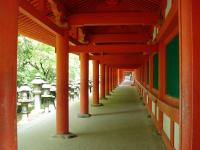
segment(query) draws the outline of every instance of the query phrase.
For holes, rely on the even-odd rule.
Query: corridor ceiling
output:
[[[31,17],[33,15],[44,21],[48,24],[52,25],[52,28],[55,28],[62,32],[65,29],[69,29],[70,43],[74,45],[87,45],[91,46],[94,45],[98,46],[106,45],[110,46],[113,45],[121,47],[123,50],[123,46],[132,45],[139,48],[144,45],[151,45],[153,42],[153,37],[154,27],[158,26],[162,23],[164,16],[164,12],[166,5],[166,0],[20,0],[19,14],[18,19],[18,30],[20,34],[24,35],[50,45],[55,46],[55,42],[56,34],[52,32],[40,24]],[[103,54],[93,52],[93,54],[98,55]],[[141,50],[141,54],[143,54],[143,50]],[[110,53],[104,53],[105,55]],[[138,54],[138,51],[135,52]]]

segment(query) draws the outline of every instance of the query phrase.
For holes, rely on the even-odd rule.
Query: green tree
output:
[[[71,54],[70,52],[69,57],[69,80],[79,80],[80,76],[80,67],[79,56],[74,54]]]
[[[56,68],[55,59],[55,48],[39,42],[33,40],[23,36],[19,35],[18,38],[18,50],[17,73],[18,79],[17,77],[17,82],[18,86],[20,86],[24,83],[30,84],[31,82],[35,77],[35,73],[40,73],[43,79],[51,83],[55,80],[55,72]],[[79,56],[74,54],[69,54],[69,80],[79,80],[80,76],[80,67]]]
[[[34,78],[36,73],[40,73],[40,74],[44,80],[48,80],[46,81],[51,82],[55,79],[55,52],[54,48],[45,44],[37,42],[28,38],[27,38],[20,35],[18,37],[18,61],[17,65],[18,73],[17,71],[18,81],[18,85],[20,85],[24,83],[30,83]]]

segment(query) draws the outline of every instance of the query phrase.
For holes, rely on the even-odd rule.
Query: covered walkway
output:
[[[199,61],[200,51],[200,15],[200,1],[194,0],[0,0],[0,7],[0,100],[0,150],[18,150],[17,146],[24,150],[31,150],[33,145],[38,146],[43,145],[47,148],[34,148],[45,150],[51,149],[55,150],[55,147],[63,147],[63,149],[95,149],[125,149],[130,147],[138,150],[151,149],[163,150],[159,146],[162,138],[168,150],[199,150],[200,136],[200,91],[200,65]],[[34,122],[33,126],[23,129],[17,136],[16,100],[17,94],[17,39],[18,33],[55,47],[56,57],[56,115],[44,117],[40,123]],[[69,53],[79,54],[80,62],[80,103],[70,107],[70,115],[69,112],[68,80],[69,72]],[[104,101],[104,107],[90,108],[88,92],[89,68],[89,60],[93,61],[93,105],[101,106],[99,99],[107,96],[119,85],[129,71],[135,81],[137,88],[145,103],[146,109],[136,95],[134,100],[134,90],[129,87],[121,87],[115,91],[109,99]],[[70,139],[54,139],[51,135],[70,135],[70,131],[77,134],[78,138]],[[156,134],[151,119],[147,119],[147,109],[161,137]],[[86,118],[77,118],[77,114]],[[21,148],[22,143],[28,147]]]
[[[77,103],[71,105],[70,110],[70,125],[71,131],[77,134],[77,138],[70,139],[62,137],[56,138],[51,136],[55,135],[55,117],[55,113],[53,113],[38,119],[35,121],[24,126],[25,127],[19,126],[18,129],[18,143],[19,150],[67,150],[108,150],[135,150],[165,150],[164,144],[161,138],[157,133],[156,129],[153,124],[152,120],[148,118],[148,114],[143,102],[140,98],[135,87],[133,87],[127,82],[115,89],[110,96],[108,96],[106,100],[102,100],[102,103],[104,103],[104,107],[90,107],[90,111],[93,117],[87,118],[78,118],[77,115],[79,112],[79,104]]]

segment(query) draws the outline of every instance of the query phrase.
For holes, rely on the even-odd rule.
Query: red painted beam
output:
[[[134,69],[128,68],[121,68],[119,69],[126,72],[130,72],[134,71]]]
[[[96,34],[98,35],[93,35],[89,36],[90,41],[93,43],[104,43],[119,42],[146,42],[150,40],[151,39],[151,35],[149,34]]]
[[[112,67],[117,67],[119,69],[132,69],[132,70],[137,68],[141,66],[143,64],[138,64],[134,65],[109,65]]]
[[[89,59],[93,60],[108,61],[116,61],[117,59],[117,63],[120,63],[126,61],[136,61],[134,60],[139,61],[144,59],[148,59],[149,56],[147,55],[94,55],[89,57],[91,58]]]
[[[26,0],[19,0],[19,12],[23,14],[29,18],[31,19],[42,27],[51,32],[55,34],[57,33],[63,35],[64,31],[55,24],[49,20],[46,16],[36,9]]]
[[[153,45],[137,44],[116,44],[112,45],[84,45],[74,46],[70,46],[69,51],[72,53],[84,52],[87,53],[91,52],[92,53],[132,53],[143,52],[147,52],[151,53],[152,52],[157,51],[158,48],[157,45]]]
[[[141,58],[143,59],[131,59],[133,60],[122,59],[118,60],[120,61],[112,59],[110,60],[103,59],[99,60],[101,64],[114,65],[124,65],[122,64],[131,65],[138,64],[142,64],[148,59],[145,58]]]
[[[67,18],[68,22],[70,25],[85,26],[96,26],[117,25],[153,25],[157,23],[159,15],[159,13],[151,12],[114,12],[112,13],[88,13],[76,14],[72,15]]]
[[[109,66],[118,68],[119,69],[135,69],[141,66],[143,64],[109,64]]]

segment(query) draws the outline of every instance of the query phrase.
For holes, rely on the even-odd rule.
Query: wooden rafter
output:
[[[72,53],[76,52],[76,53],[81,52],[90,53],[88,52],[95,53],[134,53],[143,52],[150,53],[156,51],[157,51],[158,48],[157,45],[133,44],[114,44],[112,45],[88,45],[70,46],[69,51]]]
[[[108,43],[115,42],[113,43],[124,42],[131,42],[129,43],[134,42],[132,43],[137,42],[135,43],[140,42],[146,42],[150,40],[151,39],[151,35],[149,34],[145,34],[146,33],[142,34],[98,34],[89,36],[90,42],[95,43]]]
[[[63,32],[64,34],[63,29],[59,28],[57,25],[52,22],[43,14],[34,8],[28,1],[24,0],[19,0],[19,9],[20,13],[24,14],[26,16],[31,19],[42,27],[55,34],[61,34],[62,36]]]
[[[71,25],[84,26],[92,26],[99,25],[97,26],[114,25],[153,25],[157,23],[158,19],[158,13],[152,12],[117,12],[113,13],[86,13],[70,15],[67,19],[69,24]]]

